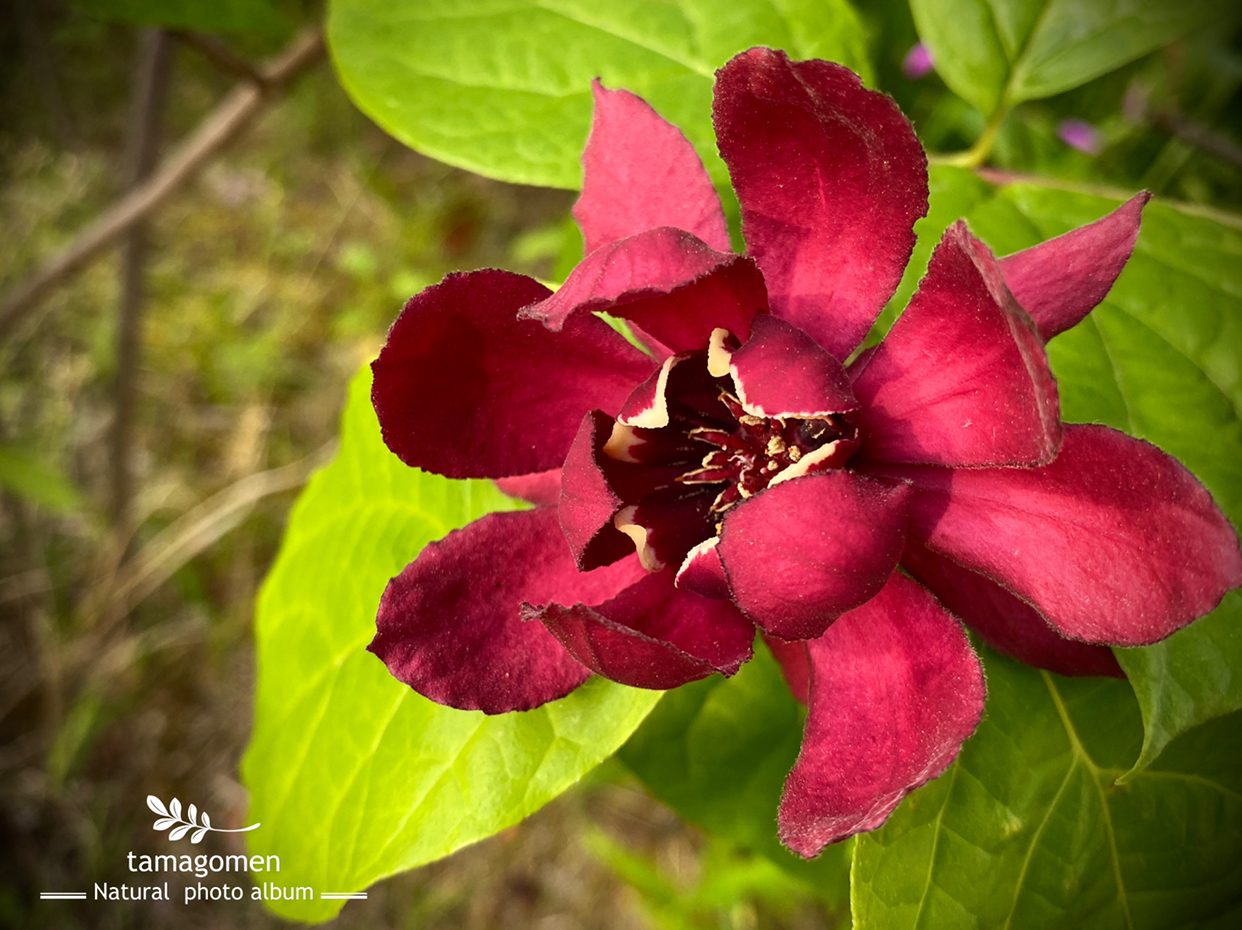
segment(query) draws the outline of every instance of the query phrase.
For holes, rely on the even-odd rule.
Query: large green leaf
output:
[[[797,58],[830,58],[868,75],[863,27],[845,0],[733,0],[725,5],[711,0],[540,0],[331,0],[328,23],[329,46],[343,86],[362,110],[401,141],[437,159],[501,180],[574,189],[580,185],[580,157],[591,117],[590,80],[638,92],[694,142],[717,182],[724,178],[710,124],[713,71],[737,52],[756,44],[781,47]]]
[[[1156,646],[1119,652],[1133,688],[1117,681],[1068,681],[987,653],[989,696],[985,721],[948,773],[908,798],[885,827],[859,841],[854,864],[854,908],[859,927],[1190,927],[1210,919],[1236,895],[1242,858],[1242,598],[1235,592],[1213,613]],[[1107,300],[1082,324],[1049,344],[1066,420],[1102,422],[1149,440],[1181,458],[1205,483],[1237,526],[1242,517],[1242,222],[1156,201],[1147,208],[1136,253]],[[1120,199],[1026,183],[994,187],[965,171],[936,167],[930,216],[919,224],[920,242],[895,304],[910,294],[942,229],[960,214],[1000,254],[1008,254],[1095,219],[1117,206]]]
[[[212,33],[278,35],[291,28],[291,21],[282,9],[289,5],[269,0],[71,0],[75,6],[101,19],[131,23],[138,25]]]
[[[1066,420],[1102,422],[1146,439],[1179,458],[1204,482],[1236,527],[1242,524],[1242,295],[1242,224],[1227,217],[1199,216],[1157,201],[1147,206],[1135,254],[1107,300],[1078,327],[1055,339],[1048,348],[1062,393]],[[1211,615],[1156,646],[1118,652],[1137,694],[1146,724],[1146,740],[1137,767],[1148,764],[1176,734],[1242,706],[1242,598],[1235,592]],[[1115,200],[1025,185],[1004,187],[996,199],[971,213],[979,233],[1004,253],[1093,219],[1117,205]]]
[[[312,480],[294,509],[278,559],[264,585],[257,608],[258,678],[254,735],[242,768],[252,799],[251,818],[263,825],[248,836],[252,854],[280,856],[280,886],[310,886],[316,893],[357,891],[388,875],[440,857],[518,821],[558,794],[620,746],[660,697],[596,678],[564,699],[532,711],[491,717],[439,707],[397,682],[365,648],[374,632],[374,612],[384,585],[429,541],[487,512],[514,506],[488,482],[453,482],[405,467],[384,447],[369,399],[369,371],[352,384],[338,458]],[[339,911],[341,901],[272,902],[280,914],[306,920],[325,920]]]
[[[790,854],[777,840],[776,815],[785,779],[795,762],[801,741],[805,712],[793,698],[771,653],[759,642],[754,659],[729,681],[717,676],[671,691],[618,754],[660,800],[666,803],[688,821],[766,855],[789,872],[807,881],[828,904],[843,904],[848,887],[849,843],[829,848],[818,860],[807,861]]]
[[[858,838],[853,869],[853,907],[857,930],[908,928],[1173,928],[1191,925],[1229,907],[1242,884],[1242,713],[1222,717],[1173,741],[1159,761],[1121,787],[1115,780],[1128,769],[1142,741],[1142,726],[1132,693],[1124,682],[1106,679],[1064,679],[983,650],[988,674],[988,708],[981,726],[947,774],[907,799],[882,829]]]
[[[1242,524],[1242,247],[1242,219],[1155,201],[1147,206],[1135,254],[1107,299],[1081,325],[1055,338],[1049,346],[1066,421],[1104,423],[1150,441],[1179,458],[1204,482],[1236,527]],[[1235,591],[1213,613],[1156,646],[1118,651],[1141,705],[1146,740],[1135,767],[1144,767],[1177,735],[1219,715],[1242,709],[1242,597]],[[945,227],[961,215],[998,254],[1009,254],[1101,217],[1121,203],[1118,198],[1021,182],[996,188],[964,170],[940,166],[932,168],[932,200],[928,217],[918,223],[919,241],[893,305],[904,305],[926,267],[930,251]]]
[[[931,51],[938,71],[952,90],[987,114],[1018,102],[1051,96],[1082,84],[1162,46],[1192,30],[1224,16],[1232,5],[1226,0],[958,0],[910,0],[918,34]]]

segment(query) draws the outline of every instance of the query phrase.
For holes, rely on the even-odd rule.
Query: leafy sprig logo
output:
[[[184,812],[179,798],[173,798],[167,807],[161,799],[151,794],[147,798],[147,806],[159,817],[152,826],[155,831],[169,830],[168,839],[172,841],[180,840],[189,833],[191,844],[199,844],[208,832],[234,833],[247,832],[258,828],[261,824],[257,823],[244,828],[228,829],[213,826],[205,809],[200,811],[192,802]]]

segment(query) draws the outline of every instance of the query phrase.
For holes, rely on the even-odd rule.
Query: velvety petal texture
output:
[[[777,661],[794,698],[806,707],[810,700],[810,681],[811,671],[810,658],[807,648],[807,641],[785,641],[778,638],[764,635],[763,639]]]
[[[675,581],[676,585],[705,597],[720,599],[730,599],[728,583],[717,549],[719,538],[714,536],[696,545],[689,551],[677,573]]]
[[[752,318],[767,309],[767,298],[762,275],[751,259],[714,250],[688,232],[670,227],[658,227],[603,246],[588,255],[572,272],[559,290],[523,310],[520,317],[542,321],[552,331],[559,331],[569,318],[600,310],[630,320],[671,352],[703,349],[717,325],[748,335]]]
[[[495,479],[495,484],[503,493],[540,506],[556,505],[560,499],[561,489],[561,468],[555,468],[550,470],[523,475],[513,476]]]
[[[914,245],[913,223],[928,210],[927,160],[910,124],[889,97],[865,89],[857,75],[842,66],[822,61],[792,62],[783,52],[757,47],[735,57],[718,72],[713,113],[720,152],[728,167],[740,202],[747,249],[765,273],[773,313],[802,329],[837,358],[844,359],[862,340],[898,284]]]
[[[845,370],[836,358],[821,348],[805,333],[788,323],[770,314],[754,319],[749,340],[729,356],[730,371],[740,403],[752,415],[767,417],[817,417],[853,410],[858,407]]]
[[[553,600],[602,604],[646,574],[633,558],[593,572],[580,573],[562,539],[554,509],[541,508],[523,512],[490,514],[430,545],[387,586],[379,605],[376,636],[368,648],[384,662],[394,676],[433,701],[464,710],[480,710],[490,714],[530,709],[571,692],[590,674],[542,625],[521,619],[522,603],[545,605]]]
[[[623,502],[613,490],[604,471],[606,460],[602,450],[611,433],[613,419],[596,410],[585,417],[566,459],[563,471],[558,511],[561,529],[578,566],[583,571],[611,563],[635,551],[632,541],[613,526],[613,516],[623,506]]]
[[[1058,634],[1037,610],[983,575],[968,570],[909,539],[900,564],[916,579],[933,592],[943,605],[993,647],[1029,665],[1069,676],[1107,676],[1125,678],[1124,674],[1110,647],[1068,639]]]
[[[407,464],[454,478],[497,478],[548,470],[561,465],[585,413],[596,408],[615,412],[630,392],[652,369],[655,363],[596,316],[579,316],[554,335],[536,321],[517,319],[517,310],[551,293],[531,278],[502,271],[488,270],[450,276],[412,298],[394,324],[373,369],[372,398],[386,445]]]
[[[1227,591],[1242,584],[1242,560],[1237,535],[1206,490],[1183,465],[1150,444],[1100,425],[1069,425],[1057,460],[1039,469],[886,469],[886,473],[911,480],[916,488],[910,499],[910,533],[933,551],[986,576],[1037,608],[1062,636],[1120,647],[1155,643],[1213,609]]]
[[[808,858],[817,854],[828,844],[880,825],[908,792],[942,773],[955,758],[963,741],[973,732],[983,713],[985,691],[982,667],[960,625],[918,584],[896,573],[877,597],[840,618],[823,636],[805,643],[810,665],[809,711],[799,757],[787,780],[778,815],[780,838],[790,849]]]
[[[789,640],[819,637],[838,616],[866,602],[880,591],[898,563],[905,537],[907,488],[838,470],[801,477],[770,487],[725,513],[718,551],[735,603],[765,632]]]
[[[1041,336],[1045,341],[1077,324],[1104,299],[1131,255],[1138,237],[1142,210],[1152,195],[1145,190],[1102,219],[1000,260],[1005,282],[1021,306],[1034,320]]]
[[[704,598],[673,586],[671,572],[650,574],[609,601],[593,608],[582,605],[567,608],[556,604],[523,610],[524,617],[540,620],[581,664],[612,680],[636,687],[668,690],[718,671],[731,676],[751,655],[754,628],[729,602]]]
[[[1059,398],[1042,343],[1031,322],[1005,288],[997,262],[960,221],[948,229],[933,254],[927,273],[909,306],[861,368],[855,365],[854,392],[862,406],[855,419],[863,436],[859,457],[871,461],[924,463],[957,466],[1041,464],[1055,457],[1060,441]]]
[[[718,251],[730,252],[728,229],[718,196],[694,148],[679,129],[660,117],[643,99],[625,90],[606,90],[598,79],[593,82],[594,118],[583,156],[583,187],[573,213],[583,233],[588,254],[601,246],[657,227],[668,226],[686,230]]]

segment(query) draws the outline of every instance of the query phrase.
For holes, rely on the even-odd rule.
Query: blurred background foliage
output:
[[[453,269],[498,266],[556,280],[581,246],[568,216],[572,193],[493,182],[421,157],[383,133],[354,108],[321,58],[269,101],[255,122],[150,216],[139,354],[122,364],[116,335],[122,273],[116,250],[62,280],[0,338],[0,926],[275,926],[261,905],[40,905],[38,890],[131,880],[124,854],[156,851],[143,796],[193,798],[220,822],[239,826],[247,805],[235,772],[249,732],[254,670],[251,622],[255,591],[275,553],[293,493],[331,449],[347,381],[376,351],[405,298]],[[345,926],[826,927],[840,924],[842,912],[766,861],[701,835],[642,793],[619,765],[605,765],[581,787],[515,828],[433,865],[382,884],[338,919]],[[122,195],[142,30],[157,0],[2,0],[0,39],[0,216],[8,244],[0,255],[0,293],[14,288]],[[999,127],[987,167],[1242,210],[1242,47],[1236,15],[1064,94],[1017,105]],[[177,3],[162,4],[166,26],[214,33],[173,37],[159,140],[161,154],[186,137],[238,80],[213,46],[246,63],[275,54],[299,28],[321,22],[324,10],[309,1],[234,2],[215,5],[216,20],[176,19]],[[917,62],[915,22],[904,0],[859,1],[877,85],[896,98],[933,154],[965,151],[980,137],[988,119]],[[123,454],[134,492],[116,507],[110,438],[116,414],[115,383],[134,384],[133,421]]]

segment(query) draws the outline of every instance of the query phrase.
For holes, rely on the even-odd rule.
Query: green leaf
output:
[[[1062,392],[1066,420],[1102,422],[1151,441],[1180,460],[1206,485],[1235,526],[1242,525],[1242,315],[1238,309],[1242,290],[1242,221],[1191,214],[1158,200],[1147,207],[1134,256],[1106,301],[1078,327],[1052,341],[1048,349]],[[1146,724],[1146,742],[1135,767],[1146,766],[1176,734],[1242,706],[1242,596],[1235,592],[1212,614],[1161,643],[1141,649],[1119,650],[1119,658],[1138,696]],[[1048,238],[1096,217],[1117,205],[1115,200],[1025,185],[1004,187],[994,206],[978,211],[980,232],[986,240],[1025,231],[1012,214],[1020,213],[1036,238]]]
[[[87,13],[104,20],[125,22],[139,25],[210,33],[279,35],[291,29],[291,21],[273,0],[70,0],[73,4]]]
[[[930,50],[939,73],[951,89],[988,115],[1019,102],[1047,97],[1075,87],[1169,43],[1192,30],[1224,18],[1232,5],[1226,0],[1022,0],[911,0],[911,8],[920,37]]]
[[[843,62],[868,77],[864,31],[846,0],[677,0],[661,3],[637,0],[331,0],[328,22],[328,42],[342,85],[363,111],[403,143],[445,162],[505,181],[575,189],[580,185],[580,157],[591,118],[590,80],[599,76],[606,86],[637,92],[687,134],[719,184],[726,176],[717,154],[710,120],[713,73],[735,53],[756,44],[783,48],[796,58],[822,57]]]
[[[849,843],[829,848],[818,860],[806,861],[791,854],[777,841],[776,814],[785,780],[796,759],[801,740],[805,711],[793,698],[771,653],[758,641],[755,657],[730,680],[715,676],[670,692],[619,753],[619,757],[648,787],[651,792],[687,820],[711,832],[760,852],[794,875],[807,881],[828,905],[842,905],[848,886]]]
[[[984,649],[989,691],[986,716],[954,766],[938,780],[906,799],[882,829],[857,839],[852,892],[856,928],[1101,928],[1160,928],[1185,926],[1210,917],[1232,904],[1242,880],[1242,714],[1219,718],[1176,739],[1158,762],[1123,786],[1115,784],[1138,750],[1143,736],[1137,705],[1126,683],[1108,679],[1067,679],[1029,668]]]
[[[62,471],[30,450],[10,445],[0,445],[0,486],[18,497],[55,513],[66,513],[82,509],[84,503],[81,493]]]
[[[1242,525],[1242,260],[1242,219],[1154,200],[1146,209],[1136,251],[1108,298],[1081,324],[1048,344],[1067,422],[1101,422],[1148,440],[1180,459],[1207,487],[1235,526]],[[1117,651],[1140,702],[1145,725],[1145,742],[1135,770],[1148,765],[1175,736],[1213,718],[1242,708],[1242,598],[1235,591],[1211,614],[1155,646]],[[1003,256],[1099,218],[1120,204],[1119,198],[1022,182],[994,188],[965,170],[938,166],[933,168],[930,215],[916,226],[920,240],[893,305],[905,305],[943,228],[959,216],[966,216],[972,230]]]
[[[258,675],[255,732],[243,763],[243,776],[252,797],[251,819],[263,825],[247,836],[252,854],[280,856],[279,886],[310,886],[316,893],[356,891],[388,875],[441,857],[520,820],[560,793],[622,744],[661,696],[594,679],[566,698],[529,712],[492,716],[438,707],[395,680],[365,648],[374,633],[374,612],[384,585],[427,543],[485,513],[516,506],[487,482],[455,482],[408,469],[384,448],[369,398],[369,371],[354,380],[344,418],[341,450],[334,462],[312,480],[293,511],[280,554],[263,587],[257,607]],[[316,921],[333,917],[342,902],[317,900],[270,903],[283,916]]]
[[[950,772],[908,797],[882,830],[859,839],[855,856],[853,899],[857,927],[1219,927],[1218,911],[1235,906],[1242,878],[1242,598],[1235,592],[1213,613],[1156,646],[1118,652],[1131,683],[1065,679],[1032,670],[986,650],[989,696],[985,720]],[[1083,323],[1049,344],[1066,420],[1103,422],[1149,440],[1182,459],[1204,482],[1236,525],[1242,521],[1242,265],[1242,222],[1156,201],[1147,207],[1136,253],[1105,303]],[[959,214],[1000,254],[1008,254],[1098,218],[1121,203],[1117,198],[1026,183],[991,188],[964,170],[934,168],[932,206],[896,304],[911,292],[942,229]]]

